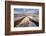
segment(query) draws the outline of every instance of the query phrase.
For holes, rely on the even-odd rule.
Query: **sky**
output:
[[[19,14],[30,13],[38,13],[39,11],[39,9],[35,9],[23,8],[14,8],[14,14]]]

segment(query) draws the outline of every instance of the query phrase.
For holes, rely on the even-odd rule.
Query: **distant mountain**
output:
[[[26,13],[22,14],[14,14],[14,16],[38,16],[40,15],[29,13],[24,14]]]

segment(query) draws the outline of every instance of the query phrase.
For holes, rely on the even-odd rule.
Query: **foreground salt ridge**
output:
[[[36,26],[33,22],[30,21],[29,17],[32,18],[34,17],[30,16],[32,17],[28,16],[26,17],[17,25],[15,26],[17,27],[21,26],[23,27],[26,26],[24,27]]]

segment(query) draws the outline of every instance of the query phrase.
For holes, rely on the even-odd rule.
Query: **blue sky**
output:
[[[30,13],[35,13],[39,12],[39,9],[35,9],[23,8],[14,8],[14,14],[19,14]]]

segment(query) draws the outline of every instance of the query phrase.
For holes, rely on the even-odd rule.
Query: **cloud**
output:
[[[40,10],[38,9],[31,9],[27,8],[29,9],[23,8],[14,8],[14,13],[16,14],[27,13],[36,13]]]

